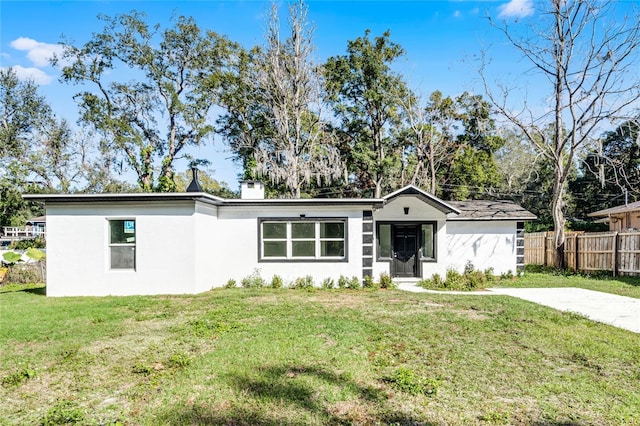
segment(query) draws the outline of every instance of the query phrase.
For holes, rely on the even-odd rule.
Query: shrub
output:
[[[261,288],[266,286],[266,281],[261,277],[258,269],[254,269],[251,275],[244,277],[241,281],[241,286],[244,288]]]
[[[513,272],[510,270],[509,269],[506,273],[502,273],[500,277],[501,280],[512,280],[514,277]]]
[[[26,250],[30,248],[35,248],[37,249],[46,247],[46,243],[44,238],[40,237],[32,239],[25,239],[12,242],[9,247],[14,250]]]
[[[235,288],[237,285],[237,283],[235,279],[229,279],[225,285],[223,286],[226,288]]]
[[[271,282],[270,284],[271,288],[278,289],[283,287],[283,279],[278,275],[274,275],[272,278]]]
[[[480,289],[485,288],[487,280],[484,272],[480,271],[475,271],[475,270],[471,272],[464,275],[466,283],[466,288],[471,289]]]
[[[456,290],[460,290],[465,289],[466,286],[464,280],[463,275],[459,273],[456,269],[450,268],[446,271],[446,276],[444,284],[444,288],[449,289]]]
[[[338,287],[341,288],[347,288],[349,283],[349,279],[346,277],[342,275],[341,275],[338,280]]]
[[[3,279],[3,283],[10,284],[25,284],[43,282],[43,272],[40,267],[40,263],[31,263],[27,264],[21,263],[23,264],[16,264],[9,267]]]
[[[314,288],[314,284],[313,277],[309,275],[306,275],[308,276],[296,278],[293,283],[291,287],[291,288],[296,289],[309,289]]]
[[[379,282],[379,286],[384,289],[391,289],[396,288],[396,286],[391,277],[388,273],[381,273],[380,275]]]
[[[363,287],[366,288],[375,288],[376,286],[372,276],[368,275],[367,274],[364,278],[363,283]]]
[[[467,262],[464,273],[461,273],[454,269],[448,269],[444,281],[440,275],[435,274],[429,279],[424,279],[419,281],[418,285],[428,289],[436,289],[466,291],[471,290],[482,289],[486,287],[487,283],[495,281],[497,278],[493,276],[493,269],[490,268],[484,271],[476,270],[470,262]]]
[[[471,273],[475,271],[475,269],[473,263],[469,260],[467,260],[467,261],[464,268],[463,274],[466,275]]]
[[[331,278],[325,278],[322,282],[322,288],[326,289],[330,289],[334,288],[335,283],[333,279]]]
[[[352,278],[348,280],[347,287],[347,288],[352,289],[360,289],[361,287],[360,281],[358,277],[357,276],[353,276]]]
[[[497,277],[494,274],[494,268],[490,267],[490,268],[485,269],[484,273],[487,282],[493,282],[497,281]]]

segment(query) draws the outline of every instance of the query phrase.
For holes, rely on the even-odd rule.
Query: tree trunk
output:
[[[565,180],[562,174],[562,170],[558,170],[556,166],[553,190],[552,207],[552,214],[554,225],[554,240],[555,246],[554,267],[561,269],[564,268],[564,255],[565,233],[565,219],[562,207],[564,191],[564,184]]]

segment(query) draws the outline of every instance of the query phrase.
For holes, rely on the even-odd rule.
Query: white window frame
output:
[[[264,262],[276,262],[280,261],[295,262],[299,261],[306,262],[310,261],[315,262],[339,262],[348,261],[348,220],[345,218],[303,218],[299,219],[281,218],[263,218],[259,220],[259,261]],[[286,223],[286,238],[264,238],[264,230],[263,223]],[[342,223],[344,228],[344,233],[342,238],[330,237],[321,237],[320,229],[322,223]],[[292,225],[297,223],[314,223],[314,238],[293,238],[292,233]],[[321,256],[322,242],[341,241],[344,245],[344,256]],[[293,256],[293,243],[298,241],[314,241],[315,256]],[[264,242],[282,242],[286,243],[286,256],[264,256]]]

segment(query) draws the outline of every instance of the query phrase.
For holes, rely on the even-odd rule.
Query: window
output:
[[[136,228],[136,224],[135,220],[129,219],[123,220],[109,220],[109,239],[110,269],[135,269]]]
[[[434,223],[424,223],[420,225],[421,227],[421,239],[420,237],[421,245],[421,259],[435,259],[434,252],[434,241],[435,243],[434,234]]]
[[[378,258],[392,258],[391,235],[391,224],[380,224],[378,228],[378,239],[379,243],[378,250]]]
[[[261,260],[345,260],[346,246],[346,220],[321,220],[306,219],[302,220],[261,220],[260,227]]]

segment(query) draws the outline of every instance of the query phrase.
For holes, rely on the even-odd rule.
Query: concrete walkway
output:
[[[487,295],[506,295],[519,298],[563,311],[578,313],[592,320],[611,325],[640,334],[640,299],[578,288],[492,288],[487,291],[471,292],[429,290],[419,287],[413,283],[399,283],[398,288],[401,290],[418,293],[446,294],[451,295],[457,294],[470,296]]]
[[[497,294],[508,295],[564,311],[574,312],[585,316],[589,319],[632,331],[640,334],[640,299],[578,288],[493,288],[489,290]]]

